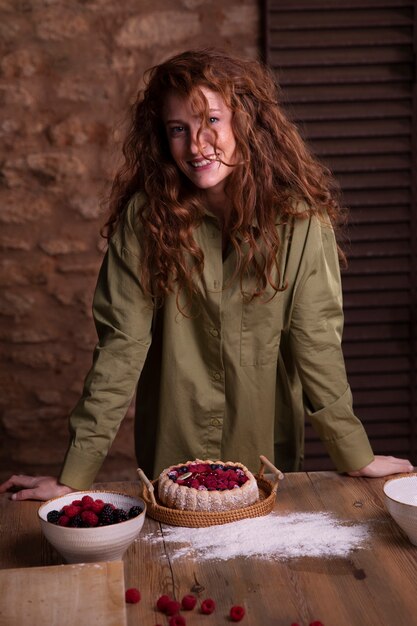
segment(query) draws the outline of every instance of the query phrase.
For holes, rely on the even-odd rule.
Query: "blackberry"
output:
[[[129,519],[136,517],[140,515],[142,511],[142,508],[138,506],[132,506],[129,511],[128,515]]]
[[[71,527],[80,528],[85,527],[85,523],[83,521],[81,517],[82,516],[78,514],[72,518],[70,523],[69,526]]]
[[[129,520],[128,519],[128,515],[125,510],[121,509],[114,509],[113,514],[113,523],[118,523]]]
[[[58,521],[61,516],[61,513],[57,510],[53,510],[47,513],[47,521],[53,523],[53,524],[57,524]]]
[[[114,509],[112,505],[108,504],[106,504],[101,511],[98,517],[99,517],[99,525],[101,526],[106,525],[110,525],[114,523],[113,518],[113,511]]]

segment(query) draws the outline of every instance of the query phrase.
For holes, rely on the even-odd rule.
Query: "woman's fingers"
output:
[[[57,496],[76,491],[70,487],[59,483],[55,477],[49,476],[37,476],[37,477],[22,475],[13,475],[0,486],[0,493],[13,492],[10,499],[19,501],[31,499],[40,500],[47,500]]]
[[[382,477],[399,473],[409,473],[414,471],[414,467],[408,459],[402,459],[390,456],[377,455],[371,463],[357,471],[349,472],[347,473],[351,476],[361,477]]]

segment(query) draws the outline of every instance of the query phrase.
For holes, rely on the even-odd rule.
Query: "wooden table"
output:
[[[274,561],[268,560],[236,558],[226,561],[215,561],[172,558],[172,548],[161,541],[151,543],[144,535],[164,533],[164,527],[150,518],[146,520],[139,540],[133,544],[124,557],[125,587],[138,587],[143,597],[139,604],[126,606],[127,624],[144,626],[167,625],[167,618],[155,610],[156,598],[165,593],[180,600],[186,593],[196,593],[200,600],[210,596],[216,600],[216,611],[210,616],[202,616],[197,610],[184,614],[188,626],[219,626],[230,623],[227,615],[232,604],[245,605],[246,613],[241,626],[290,626],[293,622],[306,626],[318,619],[326,626],[410,626],[417,623],[417,548],[412,545],[385,510],[382,495],[383,479],[360,479],[341,476],[332,472],[288,473],[279,486],[276,507],[277,512],[328,512],[341,519],[368,525],[370,532],[366,547],[352,552],[346,557],[331,558],[309,557]],[[38,502],[10,502],[6,495],[0,497],[0,568],[28,568],[61,564],[62,560],[42,537],[36,514]],[[137,495],[138,486],[134,483],[106,483],[99,486]],[[75,615],[73,623],[83,625],[82,618]]]

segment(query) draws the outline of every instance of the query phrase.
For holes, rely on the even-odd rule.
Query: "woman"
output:
[[[94,302],[94,315],[99,339],[82,397],[69,419],[72,437],[60,477],[11,477],[0,490],[21,489],[12,497],[44,499],[76,489],[89,488],[106,455],[137,385],[135,436],[138,463],[152,477],[168,465],[194,458],[214,458],[238,460],[255,471],[261,453],[272,458],[284,470],[298,470],[302,459],[304,413],[308,415],[339,471],[362,476],[380,476],[414,469],[407,460],[374,456],[362,425],[354,414],[341,350],[342,316],[338,251],[333,232],[341,217],[328,171],[313,158],[279,105],[279,95],[271,73],[256,62],[242,61],[215,50],[185,52],[150,70],[146,88],[135,104],[132,126],[124,146],[125,162],[113,185],[107,231],[109,246],[99,276]]]

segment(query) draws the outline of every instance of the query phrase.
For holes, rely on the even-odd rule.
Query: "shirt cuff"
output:
[[[74,489],[83,490],[90,489],[93,482],[104,461],[104,457],[100,456],[94,456],[86,454],[71,446],[68,451],[65,460],[59,479],[61,483]]]
[[[350,387],[348,387],[343,395],[333,403],[315,412],[307,411],[313,426],[320,438],[338,471],[342,472],[355,471],[364,467],[374,460],[374,454],[367,435],[361,422],[353,413]]]

